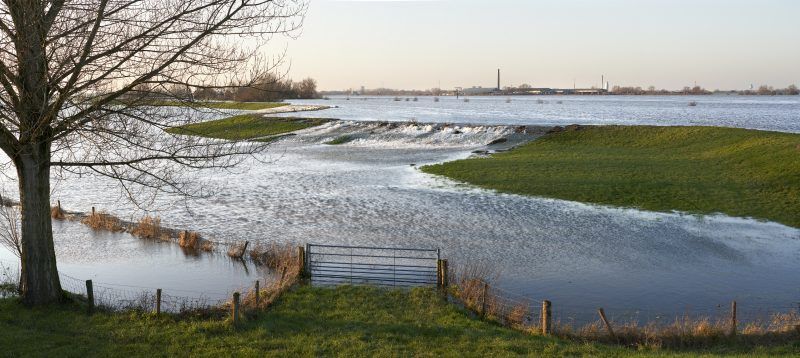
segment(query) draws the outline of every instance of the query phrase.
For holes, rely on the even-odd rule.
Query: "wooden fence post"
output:
[[[487,304],[486,300],[488,288],[488,283],[484,282],[483,287],[482,295],[481,314],[484,319],[486,316]]]
[[[238,323],[239,319],[239,313],[240,293],[238,292],[234,292],[233,295],[232,319],[235,327]]]
[[[62,210],[60,200],[57,200],[57,209],[60,214]]]
[[[95,303],[94,301],[93,286],[92,280],[86,280],[87,299],[88,303],[88,309],[89,313],[92,313],[94,309]]]
[[[443,289],[447,289],[449,285],[448,272],[448,261],[447,259],[443,259],[441,263],[442,267],[441,272],[442,270],[441,276],[442,274],[442,287]]]
[[[614,332],[610,323],[607,319],[605,314],[603,308],[599,308],[598,311],[599,314],[601,319],[605,326],[609,334],[612,339],[616,339],[615,333]]]
[[[301,246],[298,246],[298,258],[299,272],[301,277],[306,277],[306,257],[305,247]]]
[[[552,331],[551,303],[549,300],[544,300],[542,303],[541,319],[542,329],[542,335],[550,335]]]
[[[442,261],[441,259],[437,259],[437,288],[442,288]]]
[[[156,315],[160,315],[161,311],[161,303],[162,293],[162,289],[158,288],[156,292]]]
[[[92,216],[95,216],[96,212],[95,213],[95,208],[93,205],[92,210]]]
[[[260,284],[259,280],[256,280],[255,283],[255,304],[257,309],[259,307],[260,299],[260,287],[259,289]]]
[[[729,333],[731,337],[734,337],[737,333],[737,303],[736,301],[732,301],[731,306],[731,314],[730,331]]]

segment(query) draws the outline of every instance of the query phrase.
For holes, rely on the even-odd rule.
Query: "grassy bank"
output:
[[[796,134],[727,128],[701,127],[603,126],[550,134],[514,150],[484,158],[475,158],[423,167],[423,171],[448,177],[498,191],[660,211],[677,210],[698,213],[723,213],[733,216],[771,220],[795,227],[800,227],[800,135]]]
[[[342,287],[335,289],[301,287],[285,294],[269,311],[246,317],[238,329],[234,329],[229,322],[216,319],[179,319],[168,316],[157,317],[146,313],[96,313],[90,316],[75,306],[54,307],[42,309],[25,309],[14,299],[0,299],[0,344],[4,355],[15,356],[222,356],[333,356],[508,356],[517,355],[540,356],[666,356],[670,355],[693,356],[699,353],[749,356],[760,355],[764,356],[797,353],[800,347],[790,346],[763,348],[721,346],[702,351],[680,352],[658,351],[643,351],[597,344],[581,343],[525,334],[471,318],[461,310],[443,300],[433,290],[394,291],[360,287]]]
[[[259,110],[280,107],[288,105],[288,103],[270,102],[216,102],[206,101],[190,102],[172,101],[160,100],[148,103],[148,105],[157,106],[177,106],[184,107],[203,108],[222,109],[245,110]]]
[[[284,117],[264,117],[258,114],[245,114],[222,119],[186,125],[169,129],[168,133],[189,135],[232,140],[240,140],[259,139],[268,140],[272,137],[311,127],[320,125],[330,120],[327,119],[292,118]]]

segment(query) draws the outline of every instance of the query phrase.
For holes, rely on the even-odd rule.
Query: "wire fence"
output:
[[[114,310],[130,310],[153,311],[159,306],[161,312],[178,313],[183,313],[207,310],[224,306],[229,301],[230,293],[205,291],[205,292],[175,289],[173,290],[150,287],[129,285],[92,281],[91,288],[94,305]],[[86,280],[59,273],[62,289],[67,292],[85,297],[89,296],[89,291]]]
[[[800,304],[772,305],[768,307],[756,302],[729,302],[712,305],[671,310],[637,309],[629,307],[601,306],[591,308],[586,306],[578,307],[551,302],[544,297],[525,295],[493,285],[481,278],[461,278],[450,291],[458,302],[479,316],[493,319],[510,326],[540,327],[544,325],[543,319],[550,321],[552,326],[572,331],[588,327],[600,327],[605,325],[599,311],[602,309],[609,326],[644,327],[665,327],[683,325],[688,329],[696,328],[700,324],[716,325],[716,327],[738,325],[762,332],[770,332],[796,330],[800,334]],[[546,300],[548,308],[544,309]]]

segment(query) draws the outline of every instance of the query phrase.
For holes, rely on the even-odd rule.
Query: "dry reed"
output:
[[[249,256],[254,263],[265,266],[272,269],[277,269],[283,265],[284,258],[291,256],[296,256],[296,247],[290,244],[264,243],[259,243],[254,245],[253,245],[249,252]]]
[[[51,218],[58,220],[65,220],[66,218],[65,212],[61,209],[61,207],[57,205],[52,207],[51,208],[50,214]]]
[[[251,310],[262,310],[268,308],[278,297],[289,289],[299,281],[300,275],[300,268],[297,255],[293,245],[289,244],[269,244],[271,265],[274,266],[273,271],[274,275],[272,279],[268,280],[263,287],[260,288],[258,304],[256,304],[255,290],[251,290],[243,297],[242,306]]]
[[[201,248],[202,243],[202,239],[198,233],[193,231],[184,231],[186,230],[180,232],[179,237],[179,246],[183,248],[188,249],[196,250]]]
[[[245,241],[244,243],[240,243],[232,245],[229,249],[228,252],[228,256],[229,256],[236,259],[242,259],[245,255],[247,248],[249,244],[249,241]]]
[[[120,219],[104,211],[98,212],[93,212],[82,219],[81,222],[94,230],[105,230],[113,232],[122,232],[126,230],[121,224]]]
[[[131,232],[133,235],[143,239],[151,239],[153,240],[162,238],[162,233],[161,220],[159,216],[153,217],[147,215],[142,218],[138,222]]]

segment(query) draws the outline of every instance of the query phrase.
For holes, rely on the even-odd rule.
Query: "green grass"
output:
[[[467,356],[484,357],[525,355],[530,356],[695,356],[699,354],[723,354],[745,356],[766,356],[800,354],[800,346],[756,347],[722,346],[701,351],[638,351],[627,348],[569,341],[525,334],[471,318],[465,312],[446,302],[432,289],[399,291],[362,287],[341,287],[334,289],[300,287],[284,295],[270,310],[244,319],[240,327],[234,329],[229,322],[218,319],[179,319],[169,316],[156,317],[147,313],[116,313],[98,312],[89,316],[75,305],[30,309],[23,308],[16,299],[0,299],[0,354],[10,356],[340,356]]]
[[[323,144],[332,145],[338,145],[347,143],[353,141],[355,138],[349,135],[343,135],[329,141]]]
[[[722,213],[733,216],[770,220],[800,228],[800,135],[796,134],[728,128],[703,127],[602,126],[550,134],[509,152],[497,154],[487,158],[474,158],[424,167],[423,171],[448,177],[498,191],[660,211],[676,210],[697,213]]]
[[[269,140],[274,138],[266,138],[280,135],[307,128],[320,125],[330,120],[320,119],[277,117],[266,118],[258,114],[244,114],[223,119],[186,125],[168,129],[167,132],[174,134],[193,135],[205,137],[232,140],[246,140],[260,138],[264,140]]]
[[[206,101],[190,102],[172,101],[160,100],[158,101],[153,101],[148,103],[148,105],[157,106],[175,106],[184,107],[203,108],[224,109],[247,110],[259,110],[280,107],[288,105],[288,103],[268,102],[216,102]]]

